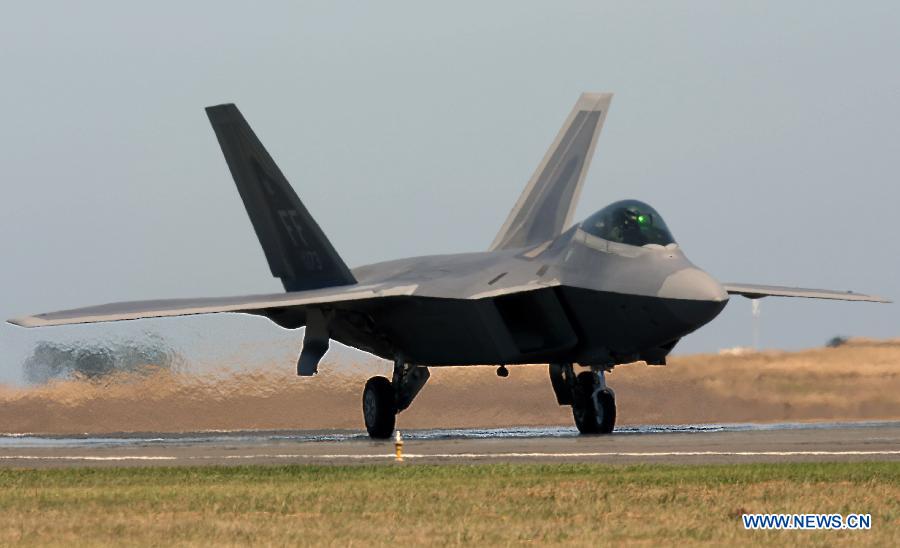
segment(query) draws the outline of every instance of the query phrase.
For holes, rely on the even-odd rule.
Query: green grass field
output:
[[[425,545],[591,545],[627,542],[641,544],[831,544],[896,545],[900,535],[900,462],[708,466],[521,465],[204,467],[188,468],[90,468],[47,470],[0,470],[0,544],[81,545]],[[871,531],[744,531],[740,519],[742,512],[805,512],[872,513]]]

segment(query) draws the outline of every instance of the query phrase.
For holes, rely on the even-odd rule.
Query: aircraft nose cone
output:
[[[717,316],[728,302],[728,294],[719,282],[703,271],[696,268],[687,268],[671,274],[664,282],[657,296],[667,299],[666,304],[675,318],[687,326],[697,328],[707,323]]]
[[[685,268],[667,276],[657,296],[670,299],[705,301],[721,302],[728,300],[728,294],[720,283],[704,271],[696,268]]]

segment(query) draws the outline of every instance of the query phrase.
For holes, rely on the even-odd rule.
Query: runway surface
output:
[[[574,428],[559,427],[408,431],[403,433],[405,463],[549,462],[650,463],[744,463],[751,462],[900,460],[900,421],[885,422],[688,425],[623,427],[610,436],[578,436]],[[318,464],[394,464],[394,442],[371,441],[361,432],[245,431],[227,432],[124,434],[103,436],[72,436],[0,435],[0,466],[23,468],[90,466],[151,466],[279,464],[311,463]]]

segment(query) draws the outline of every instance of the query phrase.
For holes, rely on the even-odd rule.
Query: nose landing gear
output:
[[[586,371],[577,374],[572,406],[574,419],[579,432],[583,434],[608,434],[613,431],[616,417],[615,393],[606,385],[603,371]]]
[[[551,380],[559,405],[571,405],[575,424],[581,434],[610,434],[615,427],[616,415],[615,394],[613,390],[606,385],[604,369],[594,369],[580,373],[576,376],[573,370],[572,364],[550,364],[550,371]]]

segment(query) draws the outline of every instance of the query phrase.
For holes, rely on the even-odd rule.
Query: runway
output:
[[[900,421],[881,422],[625,426],[609,436],[578,436],[574,428],[555,427],[408,431],[404,433],[404,463],[445,463],[518,462],[672,463],[695,464],[803,461],[847,461],[900,460]],[[101,437],[89,436],[0,435],[0,467],[28,468],[91,466],[149,466],[291,464],[395,464],[393,442],[371,441],[361,432],[244,431],[224,432],[120,434]]]

